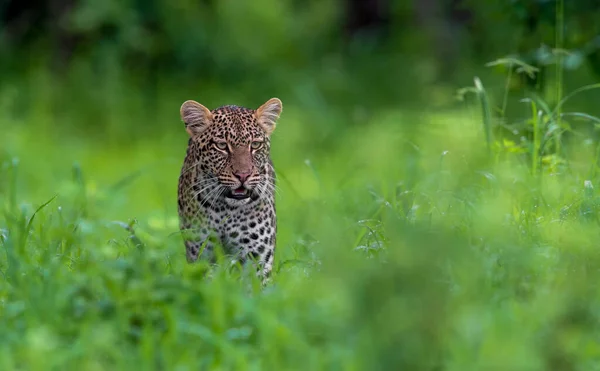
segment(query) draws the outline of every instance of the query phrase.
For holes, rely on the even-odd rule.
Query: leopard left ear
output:
[[[212,115],[211,111],[196,101],[188,100],[183,103],[180,109],[181,120],[186,124],[186,130],[191,137],[195,137],[201,134],[212,122]]]
[[[282,109],[282,102],[277,98],[272,98],[262,105],[255,111],[255,115],[257,119],[258,123],[265,131],[267,135],[271,135],[274,130],[276,126],[277,121],[281,113]]]

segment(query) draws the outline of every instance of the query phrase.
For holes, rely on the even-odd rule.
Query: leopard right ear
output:
[[[191,137],[199,136],[212,122],[212,112],[204,106],[192,100],[188,100],[183,103],[180,109],[181,120],[186,124],[186,130]]]

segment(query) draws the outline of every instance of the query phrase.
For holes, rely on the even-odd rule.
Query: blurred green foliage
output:
[[[418,104],[430,98],[429,86],[462,84],[473,75],[473,69],[493,59],[512,54],[530,64],[544,66],[554,63],[551,47],[556,46],[556,1],[542,0],[487,1],[453,0],[398,1],[388,0],[329,0],[325,1],[261,0],[250,2],[230,0],[176,1],[120,1],[62,0],[23,2],[7,0],[0,5],[0,21],[5,25],[0,32],[0,70],[3,75],[3,85],[10,82],[19,84],[22,76],[50,66],[58,86],[69,78],[82,85],[81,90],[91,90],[88,81],[111,81],[115,79],[136,85],[153,104],[160,98],[154,93],[167,83],[174,89],[195,92],[211,105],[225,104],[218,97],[225,95],[230,99],[251,105],[248,96],[276,94],[306,106],[319,101],[351,111],[369,110],[373,107],[391,107],[401,102]],[[563,67],[600,71],[599,26],[595,21],[600,13],[593,1],[565,2],[562,13],[566,36],[562,47],[570,52]],[[360,114],[348,114],[346,120],[361,121]]]
[[[595,23],[584,25],[599,12],[593,2],[517,1],[458,1],[388,2],[364,28],[348,13],[353,1],[59,1],[34,3],[19,14],[19,2],[5,1],[0,6],[3,23],[0,44],[0,370],[230,369],[239,370],[388,370],[594,370],[600,368],[598,283],[600,279],[600,251],[597,247],[600,201],[597,77],[594,73]],[[262,290],[254,275],[221,260],[217,266],[186,264],[176,216],[176,184],[188,140],[177,112],[184,99],[196,99],[211,108],[227,103],[255,107],[274,95],[283,100],[283,114],[272,140],[272,155],[278,175],[278,247],[272,284]],[[535,77],[546,66],[545,85],[533,89],[520,81],[530,71]],[[565,24],[564,45],[556,45],[557,15]],[[533,49],[543,59],[527,59]]]

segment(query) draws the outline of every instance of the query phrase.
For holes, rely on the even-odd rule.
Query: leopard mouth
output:
[[[235,189],[229,189],[225,195],[225,197],[238,200],[242,200],[251,197],[251,191],[246,188],[242,186],[239,187]]]

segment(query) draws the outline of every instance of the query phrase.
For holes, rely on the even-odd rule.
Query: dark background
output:
[[[0,71],[3,84],[18,81],[22,76],[42,67],[51,69],[56,84],[89,79],[88,91],[102,75],[102,81],[115,77],[136,87],[151,105],[157,91],[166,86],[192,91],[210,106],[228,103],[257,104],[249,95],[277,95],[306,106],[324,104],[340,108],[376,107],[418,103],[432,99],[429,87],[446,85],[455,88],[471,84],[472,76],[479,70],[489,71],[483,64],[511,54],[536,67],[546,68],[555,63],[554,47],[570,50],[564,61],[566,69],[583,71],[587,80],[600,77],[600,6],[597,0],[566,1],[561,15],[564,20],[564,40],[557,39],[557,3],[550,0],[421,0],[403,1],[381,0],[259,0],[250,2],[226,0],[169,1],[147,0],[69,0],[35,1],[3,0],[0,4]],[[544,89],[545,70],[534,80],[521,76],[513,84]],[[78,97],[93,99],[88,92]]]

